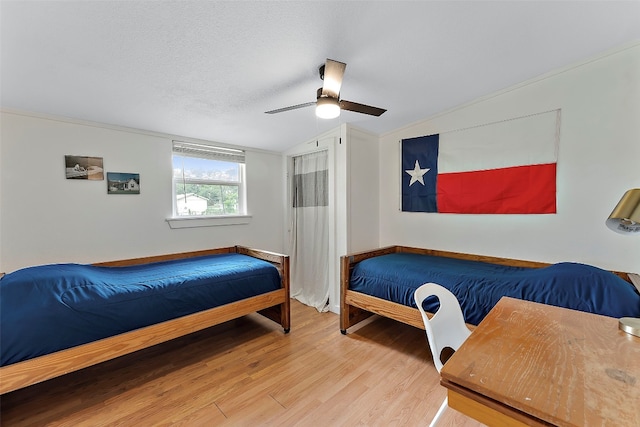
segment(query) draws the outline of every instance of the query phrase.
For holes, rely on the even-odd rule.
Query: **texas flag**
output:
[[[556,212],[556,171],[559,136],[559,110],[462,130],[402,140],[402,211],[474,214],[547,214]]]

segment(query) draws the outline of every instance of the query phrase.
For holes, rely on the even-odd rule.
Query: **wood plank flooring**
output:
[[[340,333],[338,315],[320,312],[292,300],[292,332],[285,335],[278,325],[255,314],[36,385],[0,396],[0,422],[2,426],[223,426],[415,426],[427,425],[439,407],[446,393],[433,366],[423,330],[378,317],[362,326],[356,326],[345,336]],[[482,425],[449,408],[441,421],[443,426],[476,427]]]

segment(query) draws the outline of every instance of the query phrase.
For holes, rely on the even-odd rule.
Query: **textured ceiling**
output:
[[[281,151],[347,121],[379,135],[474,99],[640,38],[640,1],[472,1],[412,1],[296,1],[292,2],[252,1],[0,1],[1,70],[0,100],[3,108],[57,115],[271,150]],[[348,63],[340,97],[389,110],[379,118],[344,111],[338,120],[317,120],[312,107],[268,116],[264,111],[315,100],[315,90],[322,85],[317,68],[328,58]]]

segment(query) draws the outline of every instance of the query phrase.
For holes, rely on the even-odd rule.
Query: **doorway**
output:
[[[329,149],[291,156],[290,171],[290,212],[291,217],[289,245],[289,252],[291,259],[291,297],[322,312],[329,310],[330,284],[330,228],[331,200],[329,164]]]

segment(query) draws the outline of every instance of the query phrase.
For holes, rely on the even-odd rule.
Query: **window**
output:
[[[209,217],[241,215],[246,215],[245,196],[245,160],[244,151],[240,150],[212,146],[203,144],[173,141],[173,201],[174,217]]]

